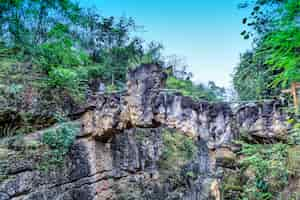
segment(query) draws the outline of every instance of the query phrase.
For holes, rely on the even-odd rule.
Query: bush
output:
[[[77,71],[71,70],[73,69],[64,68],[58,67],[60,68],[53,68],[49,73],[49,86],[54,87],[69,88],[76,87],[79,83],[80,81],[76,72]]]
[[[196,100],[206,100],[211,101],[222,100],[225,92],[224,88],[219,88],[221,87],[216,86],[214,82],[209,82],[208,86],[201,84],[195,85],[192,81],[188,80],[179,79],[173,76],[170,76],[167,80],[166,84],[168,89],[172,89],[176,90],[185,96],[189,96]]]
[[[288,146],[290,145],[280,143],[274,144],[248,144],[242,142],[242,151],[240,152],[244,157],[240,163],[243,169],[245,170],[249,168],[254,172],[255,176],[247,181],[247,183],[244,187],[242,196],[246,199],[269,200],[274,199],[278,192],[282,190],[288,183],[289,170],[287,166]]]
[[[48,161],[47,160],[48,164],[61,166],[64,162],[64,158],[68,152],[76,137],[80,129],[78,124],[71,123],[65,122],[66,123],[62,123],[59,127],[55,129],[51,129],[44,133],[42,140],[42,142],[48,146],[50,150],[49,154],[46,156]]]
[[[60,68],[54,68],[49,72],[48,85],[49,87],[54,88],[62,89],[67,91],[76,100],[80,100],[84,97],[83,96],[86,86],[84,77],[75,70],[73,69],[58,67]]]
[[[186,136],[181,133],[173,132],[172,132],[168,130],[164,130],[163,135],[163,142],[164,146],[161,159],[160,166],[162,169],[177,171],[182,166],[187,163],[187,161],[191,160],[194,156],[197,150],[196,146],[194,143],[193,139]],[[178,165],[174,165],[175,162]]]

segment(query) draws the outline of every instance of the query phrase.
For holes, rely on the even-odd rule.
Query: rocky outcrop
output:
[[[220,182],[224,177],[224,171],[229,171],[235,167],[236,152],[240,146],[233,145],[233,140],[243,136],[253,140],[284,140],[289,127],[285,122],[286,115],[280,110],[281,105],[275,101],[258,104],[252,104],[240,105],[233,108],[229,103],[211,103],[204,101],[195,101],[180,94],[171,94],[163,90],[165,84],[166,76],[158,65],[144,65],[130,72],[128,76],[127,91],[110,95],[97,95],[91,97],[87,106],[80,119],[82,129],[75,143],[72,147],[65,161],[64,167],[46,171],[40,170],[38,164],[42,149],[38,148],[31,151],[12,151],[10,156],[0,161],[10,165],[7,176],[0,184],[0,200],[15,199],[37,200],[44,199],[71,200],[156,199],[173,199],[194,200],[221,199]],[[193,159],[181,166],[180,183],[171,183],[167,180],[161,181],[161,177],[159,162],[165,147],[162,140],[162,127],[175,130],[193,139],[197,150]],[[43,131],[25,137],[39,143]]]
[[[129,73],[128,88],[126,93],[107,96],[97,96],[89,103],[94,109],[84,114],[82,118],[83,122],[83,134],[91,134],[95,137],[100,138],[109,138],[116,132],[133,127],[158,127],[163,125],[170,128],[174,128],[192,137],[200,137],[207,142],[211,149],[231,142],[240,132],[254,136],[265,138],[283,139],[286,134],[287,129],[287,125],[284,120],[286,116],[280,111],[281,104],[275,101],[266,102],[259,104],[246,104],[234,109],[227,103],[212,103],[195,101],[188,97],[183,96],[179,94],[168,94],[162,90],[165,84],[165,75],[157,65],[145,65]]]

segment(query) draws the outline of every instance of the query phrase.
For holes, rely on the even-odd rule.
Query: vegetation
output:
[[[276,143],[271,143],[267,144],[261,143],[252,143],[248,140],[246,141],[238,142],[242,147],[239,153],[242,159],[239,161],[241,168],[241,174],[238,176],[240,184],[244,185],[240,190],[239,188],[241,199],[246,200],[250,200],[254,199],[259,200],[268,200],[274,199],[282,195],[281,193],[285,187],[292,182],[292,180],[299,178],[300,163],[299,150],[299,140],[300,136],[299,125],[294,119],[289,122],[295,124],[288,135],[288,140]],[[287,199],[287,196],[283,197]]]
[[[77,124],[65,122],[66,123],[61,123],[59,127],[51,129],[47,131],[43,134],[42,142],[47,145],[50,148],[43,159],[44,160],[41,166],[42,168],[46,169],[52,166],[62,166],[64,163],[65,157],[74,141],[80,129],[79,125]]]
[[[184,167],[192,161],[196,154],[197,148],[192,138],[190,138],[172,129],[162,128],[162,138],[163,144],[161,148],[162,151],[160,157],[158,164],[159,180],[153,177],[152,181],[146,181],[142,179],[124,184],[116,184],[114,188],[116,192],[118,200],[129,200],[152,199],[162,200],[167,199],[181,199],[186,185],[186,178],[194,179],[196,176],[193,171],[185,171]],[[145,129],[139,129],[134,136],[136,141],[141,144],[140,148],[145,148],[149,142],[149,130]],[[148,173],[152,174],[152,171],[144,173],[148,174]],[[153,175],[156,176],[156,169]]]
[[[244,1],[238,6],[241,8],[246,8],[251,10],[250,15],[244,18],[242,22],[247,27],[240,33],[244,39],[252,39],[253,49],[244,53],[240,57],[240,63],[235,69],[233,76],[233,81],[234,87],[238,94],[239,99],[244,100],[253,100],[278,97],[281,90],[289,88],[291,82],[300,81],[300,54],[299,50],[300,46],[300,30],[299,26],[300,8],[300,0],[256,0],[254,1]],[[242,142],[242,151],[240,152],[243,157],[241,164],[244,173],[250,172],[254,175],[248,179],[241,193],[242,199],[274,199],[280,195],[280,191],[293,179],[298,170],[299,158],[292,151],[297,151],[299,144],[299,124],[294,120],[288,120],[295,125],[289,134],[287,141],[271,144],[264,144],[263,142],[259,144],[248,143]]]
[[[174,62],[177,58],[167,60],[163,58],[161,52],[163,48],[161,44],[154,42],[147,44],[140,38],[134,35],[140,30],[132,18],[123,17],[119,18],[100,16],[98,9],[84,8],[70,0],[56,0],[52,1],[40,0],[0,0],[0,118],[7,119],[6,115],[15,116],[11,121],[7,120],[0,127],[0,137],[12,136],[21,133],[26,133],[52,125],[56,122],[54,113],[61,112],[70,113],[86,100],[88,95],[99,91],[99,86],[101,82],[106,85],[105,90],[109,92],[119,90],[124,88],[127,73],[129,69],[143,63],[157,63],[165,67],[179,68],[179,63]],[[189,79],[190,75],[184,67],[179,74],[176,70],[169,74],[168,88],[180,90],[183,94],[197,99],[216,100],[222,97],[225,89],[217,87],[212,81],[208,86],[193,84]]]
[[[274,199],[277,194],[287,185],[288,181],[289,172],[287,166],[287,158],[286,160],[288,154],[287,150],[288,148],[286,144],[279,143],[267,145],[268,144],[252,144],[242,143],[242,149],[241,154],[246,157],[241,160],[241,164],[244,170],[250,170],[254,173],[255,177],[250,177],[243,189],[242,195],[243,199],[252,199],[263,200]]]
[[[135,30],[135,25],[133,19],[121,18],[119,21],[112,17],[107,18],[99,16],[98,12],[94,10],[81,8],[76,4],[69,0],[61,1],[26,1],[20,0],[12,2],[0,1],[0,8],[4,10],[0,24],[2,34],[0,40],[2,43],[0,52],[15,53],[18,61],[28,61],[35,65],[30,72],[36,71],[40,72],[46,76],[48,80],[46,80],[49,87],[56,87],[71,93],[80,91],[81,85],[88,82],[92,76],[98,75],[105,80],[109,80],[113,77],[116,80],[125,80],[125,75],[130,62],[137,57],[141,56],[145,53],[140,39],[128,36]],[[99,70],[95,71],[93,67],[89,67],[98,65]]]
[[[162,171],[165,176],[164,178],[174,175],[173,173],[177,174],[178,176],[180,173],[181,168],[184,165],[194,157],[196,152],[197,148],[192,138],[187,137],[182,134],[165,129],[163,133],[163,143],[164,145],[162,154],[161,159],[159,164]],[[189,173],[188,176],[193,174]]]
[[[104,83],[107,91],[123,89],[128,70],[142,63],[157,63],[163,66],[168,74],[167,88],[177,91],[196,100],[201,99],[212,101],[224,100],[225,89],[217,86],[214,82],[209,82],[208,85],[196,84],[191,81],[192,75],[187,72],[187,64],[179,62],[176,56],[168,60],[162,56],[162,45],[154,42],[147,44],[140,38],[135,35],[139,29],[133,19],[125,17],[118,18],[101,16],[97,9],[83,8],[71,0],[0,0],[0,137],[9,137],[47,127],[58,121],[58,126],[50,129],[44,133],[42,139],[45,149],[40,168],[47,169],[63,165],[67,154],[79,131],[78,125],[67,121],[56,120],[55,113],[64,111],[67,115],[91,93],[99,91],[99,83]],[[288,87],[292,81],[300,81],[300,0],[250,0],[240,4],[240,8],[251,7],[251,14],[242,20],[246,27],[241,33],[243,39],[253,39],[253,49],[242,54],[233,74],[233,83],[240,100],[254,100],[277,97],[281,90]],[[294,122],[294,127],[287,141],[273,144],[253,144],[242,142],[240,154],[243,158],[240,163],[243,173],[249,171],[254,175],[246,180],[243,187],[235,183],[226,187],[239,191],[243,200],[265,200],[274,199],[287,184],[290,177],[298,176],[299,157],[294,153],[299,151],[300,139],[299,123]],[[196,152],[196,147],[193,140],[180,134],[165,130],[163,134],[164,150],[159,164],[163,179],[175,182],[179,179],[184,180],[180,173],[183,165],[193,158]],[[8,163],[0,163],[0,182],[6,178]],[[135,198],[136,194],[130,192],[123,194],[123,199]],[[192,171],[187,171],[185,177],[192,179],[197,175]],[[0,161],[2,155],[8,155],[4,148],[0,152]],[[136,138],[141,142],[145,139],[141,135]],[[40,144],[28,144],[33,148]]]
[[[55,120],[50,120],[56,112],[69,112],[85,100],[87,95],[94,92],[98,92],[100,83],[105,83],[107,92],[124,89],[127,71],[142,63],[158,63],[166,68],[172,64],[173,69],[177,66],[162,57],[161,51],[163,48],[161,44],[154,42],[147,44],[135,34],[140,30],[132,18],[123,17],[119,18],[100,16],[98,9],[84,8],[70,0],[56,0],[52,1],[40,0],[0,0],[0,104],[0,116],[5,112],[22,112],[26,113],[20,120],[20,124],[28,121],[28,128],[25,132],[32,131],[41,127],[36,128],[31,126],[37,118],[41,118],[41,112],[48,111],[42,114],[47,117],[43,122],[47,126],[53,124]],[[211,100],[216,99],[221,89],[212,84],[207,87],[201,85],[196,86],[185,77],[179,77],[177,73],[170,73],[169,88],[180,89],[184,95]],[[13,136],[16,124],[9,124]],[[0,135],[8,135],[5,133],[0,133]],[[182,73],[187,73],[185,68]]]
[[[21,93],[21,89],[28,93],[27,88],[32,88],[37,87],[38,91],[53,91],[64,96],[69,96],[76,101],[84,99],[88,87],[93,80],[97,78],[106,83],[121,87],[125,80],[128,69],[133,66],[133,63],[144,62],[146,56],[149,62],[158,62],[161,45],[152,43],[146,49],[141,39],[131,35],[138,29],[132,19],[123,17],[119,19],[112,17],[106,17],[100,16],[97,10],[81,7],[72,1],[68,0],[61,1],[59,0],[51,1],[37,0],[20,0],[6,1],[0,1],[1,14],[0,27],[0,63],[8,63],[1,67],[1,71],[3,76],[0,80],[3,87],[19,89],[15,92]],[[12,65],[20,65],[20,70],[13,73],[20,78],[15,81],[11,74],[14,70]],[[33,86],[21,81],[20,79],[30,79]],[[9,75],[9,82],[3,79],[5,74]],[[11,89],[5,93],[11,93]]]
[[[240,56],[240,61],[239,65],[235,69],[233,79],[234,87],[238,94],[240,100],[254,100],[258,99],[271,98],[279,94],[281,88],[271,88],[270,86],[274,78],[274,74],[269,68],[271,67],[265,63],[265,58],[257,55],[256,54],[255,50],[246,52]]]
[[[292,81],[299,81],[300,58],[299,54],[300,42],[299,15],[300,17],[300,2],[297,0],[257,0],[252,3],[248,2],[240,4],[240,7],[252,7],[252,11],[249,17],[244,18],[243,22],[248,28],[240,34],[246,39],[252,38],[254,47],[252,51],[242,54],[240,63],[236,68],[233,77],[234,86],[238,93],[240,99],[247,100],[259,99],[271,97],[279,94],[281,88],[287,88]]]
[[[190,80],[177,78],[173,76],[170,76],[167,80],[167,88],[170,89],[174,90],[181,93],[181,94],[185,96],[189,96],[196,100],[202,99],[203,100],[213,101],[222,100],[224,99],[225,91],[225,89],[220,87],[216,86],[214,82],[209,82],[207,86],[200,84],[196,85]]]

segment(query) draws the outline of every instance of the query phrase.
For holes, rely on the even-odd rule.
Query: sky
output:
[[[229,88],[232,84],[232,80],[231,76],[233,69],[238,63],[240,54],[250,48],[250,41],[243,39],[240,35],[243,29],[242,20],[248,13],[237,8],[238,3],[242,0],[80,0],[81,5],[87,7],[94,6],[101,11],[102,15],[107,16],[117,16],[115,17],[125,16],[134,18],[137,25],[143,26],[143,31],[139,33],[147,42],[156,41],[162,43],[164,47],[163,53],[166,56],[175,54],[185,58],[186,62],[190,67],[187,69],[193,73],[193,80],[198,83],[206,83],[212,79],[217,85]]]

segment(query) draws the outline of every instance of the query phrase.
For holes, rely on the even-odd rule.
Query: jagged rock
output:
[[[281,106],[279,102],[274,100],[275,101],[270,101],[262,103],[254,104],[249,104],[243,105],[237,110],[236,115],[237,126],[240,133],[252,136],[269,139],[286,139],[287,133],[291,126],[284,120],[287,118],[286,114],[282,112],[280,108]]]
[[[167,76],[158,65],[144,65],[143,67],[139,67],[129,73],[127,84],[128,91],[124,98],[126,104],[126,108],[125,115],[128,114],[125,118],[129,118],[129,122],[134,126],[149,127],[153,127],[153,121],[155,113],[154,112],[154,106],[157,99],[158,94],[160,93],[160,89],[165,88],[165,83]]]
[[[248,134],[265,138],[279,138],[287,133],[288,126],[285,122],[285,115],[277,108],[281,106],[275,101],[264,104],[258,104],[244,105],[236,111],[232,110],[229,104],[223,103],[213,103],[193,101],[190,97],[185,97],[179,94],[168,94],[160,90],[164,83],[163,72],[155,65],[145,65],[129,73],[129,79],[127,85],[128,89],[126,93],[107,96],[100,96],[93,101],[95,109],[84,114],[82,118],[84,128],[83,133],[92,133],[95,137],[107,139],[112,137],[113,134],[133,126],[138,127],[157,127],[162,125],[179,130],[189,136],[196,137],[200,137],[207,142],[211,149],[231,143],[234,138],[238,137],[238,132],[245,130]]]
[[[215,159],[219,166],[228,167],[226,168],[234,167],[235,164],[237,160],[237,156],[230,150],[227,148],[220,148],[216,150],[216,154]]]
[[[30,163],[25,165],[24,159],[9,160],[13,169],[6,180],[0,183],[0,199],[7,199],[18,200],[22,199],[31,200],[43,199],[48,200],[76,199],[89,200],[121,200],[117,193],[121,191],[126,197],[126,185],[131,199],[161,199],[206,200],[211,199],[220,200],[219,182],[222,178],[222,173],[217,173],[224,167],[233,167],[233,161],[237,158],[232,151],[236,151],[236,146],[232,145],[232,141],[239,138],[241,134],[266,139],[280,139],[284,138],[289,127],[285,122],[286,115],[280,111],[280,105],[275,101],[259,104],[242,105],[237,109],[233,109],[228,103],[211,103],[204,101],[196,101],[178,94],[169,94],[162,90],[165,84],[165,75],[160,67],[156,65],[144,65],[128,73],[127,92],[109,95],[100,95],[91,97],[80,119],[82,129],[65,160],[64,167],[42,172],[37,165],[41,153],[38,146],[35,154],[30,154],[30,158],[24,157]],[[164,149],[160,130],[161,126],[173,129],[192,138],[197,147],[196,156],[182,168],[179,182],[169,183],[177,177],[160,183],[159,164],[161,153]],[[43,131],[25,137],[38,142],[43,134]],[[130,190],[129,185],[136,188]],[[189,176],[185,175],[189,172]]]
[[[0,192],[0,200],[9,200],[9,195],[5,193]]]

